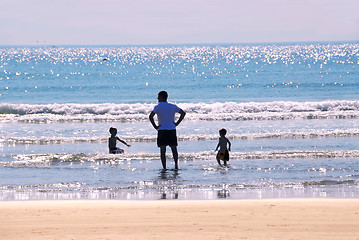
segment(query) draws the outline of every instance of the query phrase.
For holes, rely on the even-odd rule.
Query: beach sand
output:
[[[52,239],[131,239],[197,239],[302,239],[359,239],[359,199],[269,199],[267,200],[218,200],[194,201],[180,200],[134,201],[116,201],[112,200],[94,201],[71,200],[67,201],[22,201],[0,202],[0,239],[4,240],[21,239]]]

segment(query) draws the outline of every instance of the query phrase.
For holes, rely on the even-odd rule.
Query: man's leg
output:
[[[161,160],[163,168],[164,169],[166,169],[166,146],[160,146],[160,150]]]
[[[170,146],[172,151],[173,157],[175,164],[175,169],[178,169],[178,155],[177,146]]]

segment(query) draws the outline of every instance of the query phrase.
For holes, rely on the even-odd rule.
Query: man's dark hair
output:
[[[167,100],[168,97],[168,93],[165,91],[160,91],[158,94],[158,96],[160,96],[166,100]]]

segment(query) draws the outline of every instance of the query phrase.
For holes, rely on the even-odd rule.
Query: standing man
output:
[[[158,131],[157,141],[157,145],[160,149],[161,158],[163,169],[166,170],[166,146],[170,146],[172,151],[173,157],[175,164],[175,169],[178,169],[178,158],[177,145],[176,126],[178,126],[184,118],[186,114],[184,111],[174,104],[168,103],[167,101],[168,95],[166,91],[162,91],[158,93],[158,103],[150,114],[149,119],[154,128]],[[176,112],[180,114],[180,116],[177,122],[175,122],[175,114]],[[158,122],[157,126],[154,120],[154,115],[157,114]]]

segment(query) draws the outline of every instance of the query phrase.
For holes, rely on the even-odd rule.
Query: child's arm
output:
[[[116,137],[118,141],[119,141],[128,147],[129,147],[131,146],[124,141],[117,137]]]
[[[228,150],[231,151],[231,142],[227,139],[228,144],[229,146]]]
[[[215,150],[216,151],[217,151],[220,145],[220,144],[219,142]]]

